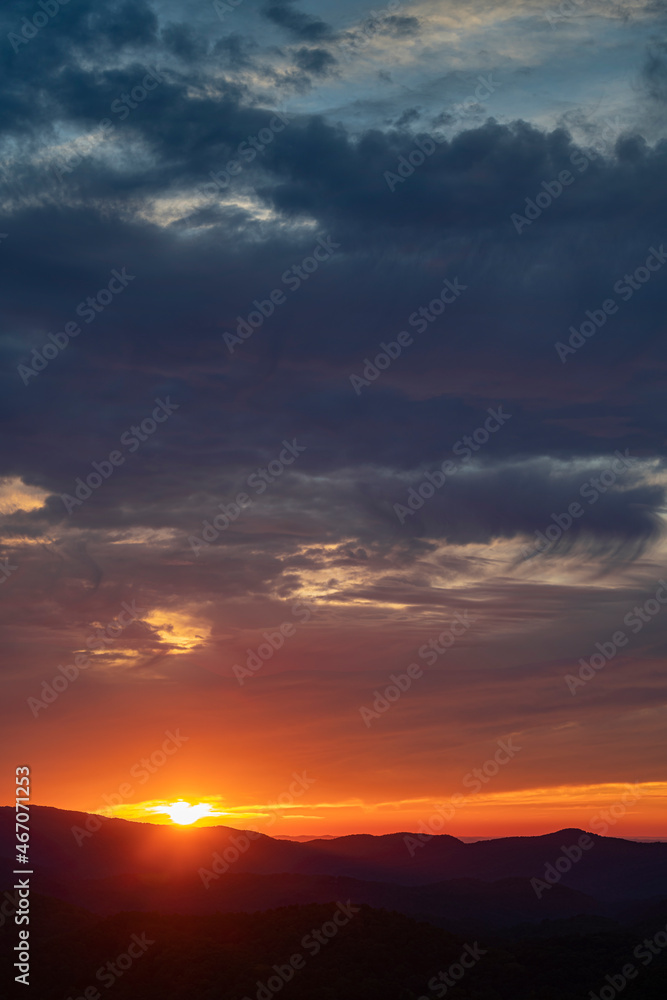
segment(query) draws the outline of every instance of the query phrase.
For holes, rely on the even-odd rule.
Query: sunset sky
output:
[[[3,623],[1,724],[5,758],[31,768],[34,803],[152,822],[170,822],[166,807],[180,800],[209,807],[198,824],[219,823],[283,836],[414,830],[442,815],[439,833],[491,837],[606,824],[611,836],[667,837],[665,772],[667,615],[666,467],[667,9],[658,0],[395,2],[372,8],[341,0],[132,1],[72,0],[27,38],[20,32],[38,6],[12,0],[2,17],[0,273],[3,306],[0,615]]]

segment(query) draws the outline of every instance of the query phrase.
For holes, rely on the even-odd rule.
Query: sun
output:
[[[213,826],[225,818],[232,818],[233,813],[221,808],[222,802],[219,796],[193,800],[177,799],[146,800],[138,803],[126,803],[109,810],[105,810],[103,814],[132,821],[151,822],[160,825],[167,825],[171,823],[181,826],[193,825],[201,820],[203,826]],[[154,814],[160,814],[161,819],[156,818]]]
[[[204,803],[192,804],[182,799],[159,807],[154,807],[151,811],[166,813],[174,823],[181,825],[189,825],[206,816],[215,815],[210,804]]]

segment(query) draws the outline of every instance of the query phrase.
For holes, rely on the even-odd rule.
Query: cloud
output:
[[[276,25],[298,38],[305,41],[316,41],[330,37],[333,33],[331,27],[319,17],[309,15],[294,9],[294,0],[275,0],[262,9],[263,16]]]
[[[656,42],[650,47],[642,73],[643,80],[646,86],[649,95],[654,99],[661,102],[667,101],[667,42]]]
[[[301,47],[295,54],[295,59],[297,66],[309,74],[313,74],[318,76],[325,75],[336,65],[337,61],[329,52],[321,48],[305,48]]]
[[[655,709],[665,625],[657,619],[632,646],[631,670],[615,666],[588,689],[577,719],[561,676],[614,630],[664,571],[665,411],[664,269],[644,274],[648,253],[664,245],[666,145],[640,127],[601,144],[596,108],[570,116],[573,131],[547,124],[542,105],[525,106],[525,120],[489,120],[446,137],[427,93],[457,94],[468,79],[465,59],[444,79],[406,45],[406,65],[429,78],[392,109],[359,84],[358,64],[340,72],[345,32],[335,33],[324,10],[305,15],[291,3],[270,4],[261,16],[241,4],[232,35],[203,16],[76,0],[24,48],[3,50],[3,267],[6,322],[2,339],[0,476],[10,484],[0,518],[3,557],[17,567],[0,585],[12,713],[79,650],[94,622],[111,622],[124,601],[135,599],[145,612],[38,722],[51,736],[51,718],[99,721],[109,741],[113,722],[129,712],[132,732],[165,711],[206,714],[205,734],[217,751],[258,722],[258,755],[290,733],[362,764],[364,780],[379,772],[378,745],[398,767],[424,763],[424,786],[432,782],[446,717],[464,774],[501,731],[528,730],[539,748],[525,767],[529,778],[558,752],[558,777],[580,761],[572,721],[585,730],[587,780],[607,778],[601,746],[619,771],[640,765],[641,727]],[[478,611],[477,628],[390,718],[373,751],[349,725],[368,694],[465,608]],[[313,621],[241,691],[230,669],[288,617],[296,600],[314,600]],[[168,396],[180,407],[70,514],[62,501]],[[466,461],[458,453],[450,480],[401,523],[394,510],[500,405],[513,416]],[[360,55],[376,78],[387,39],[431,30],[422,9],[413,17],[387,18]],[[522,559],[522,549],[577,500],[585,512],[549,552]],[[197,556],[190,541],[244,490],[254,501]],[[295,464],[256,494],[248,480],[275,460],[287,438],[307,447]],[[123,267],[134,277],[89,323],[81,312]],[[603,475],[619,450],[636,461],[589,502],[580,488]],[[410,342],[357,393],[349,376],[361,376],[404,330]],[[141,85],[150,65],[162,80],[122,116],[112,104]],[[656,42],[644,71],[644,85],[661,100],[663,53]],[[518,233],[511,219],[531,203],[543,206]],[[580,346],[564,363],[556,349],[573,331]],[[52,345],[71,322],[81,327],[54,356]],[[444,279],[465,287],[442,309]],[[604,729],[612,713],[633,749]],[[19,3],[4,15],[6,26],[30,11]],[[324,262],[314,255],[324,240],[337,245]],[[40,364],[26,386],[17,366]],[[542,71],[536,58],[530,86],[539,92]],[[287,124],[272,130],[278,104]],[[105,117],[115,126],[106,137],[98,129]],[[598,317],[610,297],[619,309]],[[238,335],[233,354],[222,337]]]

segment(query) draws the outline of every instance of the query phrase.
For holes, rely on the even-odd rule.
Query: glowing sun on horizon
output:
[[[160,806],[152,807],[149,811],[165,813],[170,817],[171,821],[179,825],[189,825],[204,817],[214,816],[217,815],[210,804],[204,803],[192,804],[182,799]]]

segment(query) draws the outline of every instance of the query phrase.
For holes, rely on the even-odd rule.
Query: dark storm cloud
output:
[[[417,108],[409,108],[404,111],[396,121],[396,127],[400,129],[415,122],[420,118],[421,114],[420,110]]]
[[[156,47],[158,31],[158,19],[152,5],[142,0],[136,2],[107,2],[101,5],[92,0],[81,0],[76,4],[60,5],[58,11],[46,24],[35,29],[31,22],[39,8],[29,0],[14,0],[2,10],[2,32],[7,42],[1,47],[0,56],[3,66],[10,74],[5,83],[7,88],[20,87],[22,79],[47,81],[49,73],[70,60],[80,58],[94,51],[97,56],[116,57],[124,50],[146,51],[147,47]]]
[[[381,23],[382,29],[397,36],[408,36],[414,34],[419,30],[421,23],[417,17],[411,16],[391,15],[382,19]]]
[[[274,235],[258,245],[239,242],[227,251],[214,236],[183,245],[176,231],[160,231],[144,223],[102,220],[92,211],[31,210],[22,216],[8,268],[11,278],[7,304],[17,323],[26,322],[25,302],[36,280],[44,293],[30,308],[30,327],[47,331],[72,318],[76,304],[103,284],[109,268],[126,264],[137,280],[28,387],[11,371],[4,405],[37,428],[71,380],[72,394],[86,409],[85,373],[116,370],[135,400],[133,420],[140,416],[146,373],[155,363],[157,342],[164,373],[155,390],[177,392],[175,398],[189,400],[192,385],[207,389],[197,403],[197,417],[215,438],[219,433],[212,403],[224,386],[223,408],[233,412],[240,399],[257,414],[251,439],[263,440],[270,420],[264,414],[284,413],[284,433],[294,432],[306,419],[327,443],[316,454],[321,467],[337,466],[345,454],[357,462],[373,459],[399,469],[442,458],[444,427],[448,445],[475,426],[479,411],[499,398],[496,376],[484,375],[475,353],[503,333],[502,349],[493,359],[505,373],[504,398],[516,396],[527,360],[537,358],[543,366],[534,373],[553,395],[552,404],[521,401],[507,436],[494,443],[494,452],[604,453],[613,444],[640,450],[663,445],[647,404],[647,379],[629,366],[613,402],[591,382],[581,383],[579,371],[601,363],[608,371],[614,335],[621,344],[640,313],[649,319],[660,288],[645,287],[615,332],[610,325],[563,369],[552,347],[578,309],[599,306],[616,274],[612,263],[585,264],[591,278],[606,265],[597,290],[574,288],[578,264],[566,261],[569,245],[556,250],[542,237],[549,270],[534,278],[535,313],[528,292],[522,297],[523,326],[514,299],[532,265],[535,247],[514,237],[514,255],[494,273],[476,248],[425,265],[415,252],[391,253],[381,273],[366,264],[374,248],[371,231],[365,234],[365,246],[346,252],[354,244],[352,232],[334,233],[344,249],[308,283],[232,359],[219,337],[279,282],[284,268],[308,255],[313,238]],[[443,273],[459,274],[470,289],[451,313],[415,342],[385,375],[356,398],[348,379],[350,372],[362,373],[364,356],[373,356],[382,338],[394,337],[409,315],[438,292]],[[68,456],[53,451],[53,467],[74,474],[80,450],[70,447],[80,428],[77,404],[67,410]],[[611,409],[621,433],[601,441],[598,423]],[[351,315],[336,291],[340,281],[364,307]],[[456,386],[478,398],[476,406],[463,406],[448,396]],[[8,357],[28,362],[29,351],[16,339]],[[178,304],[164,291],[163,279],[169,273],[179,290]],[[195,346],[181,331],[194,321],[201,335]],[[564,388],[584,395],[585,401],[558,399]],[[105,267],[98,266],[94,246],[105,246]],[[72,248],[63,262],[56,249],[69,239]],[[122,429],[125,407],[116,407],[118,434]],[[418,380],[425,397],[413,399],[413,380]],[[474,288],[475,276],[485,299],[483,311]],[[314,321],[325,336],[315,341],[311,333]],[[112,429],[108,415],[103,426],[110,436]]]
[[[539,226],[525,228],[546,243],[563,225],[621,221],[633,213],[645,221],[664,169],[666,152],[663,144],[649,151],[640,139],[628,139],[617,148],[618,157],[610,161],[593,155],[585,161],[564,129],[548,133],[522,122],[509,127],[489,121],[485,126],[460,133],[451,142],[427,143],[429,152],[417,168],[410,170],[410,162],[398,174],[401,158],[420,148],[417,140],[428,142],[425,135],[407,139],[404,132],[369,131],[358,142],[339,128],[313,119],[305,128],[289,130],[284,142],[271,151],[272,164],[280,180],[273,194],[275,204],[283,211],[294,214],[316,212],[320,218],[357,219],[364,227],[369,223],[390,229],[405,227],[431,234],[438,229],[442,234],[466,228],[507,231],[511,213],[525,208],[525,199],[540,192],[542,181],[550,181],[566,168],[575,175],[576,182],[563,198],[557,199]],[[392,173],[393,192],[385,176]],[[573,157],[584,166],[573,168]]]
[[[418,18],[411,16],[401,16],[382,11],[378,13],[372,13],[357,25],[347,29],[334,39],[333,44],[339,44],[343,53],[354,54],[362,51],[377,37],[394,37],[398,41],[403,37],[417,35],[422,25]],[[398,3],[392,6],[391,2],[387,9],[396,9]]]
[[[208,42],[197,34],[193,27],[185,23],[172,23],[162,30],[161,37],[167,51],[185,61],[199,59],[208,52]]]
[[[295,61],[298,67],[308,73],[320,76],[326,75],[336,65],[337,61],[329,52],[321,48],[300,48],[295,54]]]
[[[276,25],[284,29],[296,37],[305,41],[316,41],[330,37],[333,33],[331,27],[320,18],[305,13],[299,10],[295,9],[294,0],[274,0],[262,9],[263,16]]]
[[[159,31],[149,6],[97,8],[82,5],[74,19],[43,29],[43,65],[19,49],[6,87],[7,129],[20,144],[4,167],[15,207],[3,227],[12,234],[3,293],[11,328],[4,340],[3,416],[18,429],[17,447],[6,447],[3,469],[53,493],[45,511],[27,516],[24,534],[72,525],[81,530],[178,527],[185,535],[205,517],[208,502],[241,487],[252,469],[269,460],[282,438],[302,437],[309,445],[298,470],[308,477],[348,470],[359,483],[315,500],[310,479],[285,478],[283,503],[269,509],[278,548],[300,532],[331,541],[330,513],[341,503],[340,532],[402,545],[392,503],[485,418],[487,408],[504,402],[514,417],[480,455],[480,473],[460,480],[401,528],[411,547],[422,534],[462,544],[531,535],[571,498],[574,474],[539,464],[540,457],[592,460],[625,448],[638,457],[664,453],[667,417],[656,419],[654,401],[661,398],[663,273],[654,274],[564,366],[554,347],[610,296],[615,281],[640,266],[665,233],[664,183],[667,149],[628,135],[607,158],[576,147],[566,131],[490,122],[443,143],[402,128],[369,130],[358,136],[317,116],[296,116],[203,205],[186,204],[238,155],[239,145],[268,126],[274,113],[247,86],[221,78],[216,59],[224,47],[240,66],[255,56],[256,44],[236,35],[219,42],[211,65],[206,58],[207,42],[189,25],[172,23]],[[655,515],[663,501],[661,487],[632,479],[632,488],[612,490],[562,545],[634,555],[656,536]],[[58,179],[51,156],[40,159],[37,138],[50,139],[52,123],[85,133],[110,112],[112,101],[141,81],[147,63],[159,66],[163,81],[115,129],[113,143],[88,152]],[[156,396],[170,395],[181,409],[81,510],[68,517],[58,496],[112,450],[125,428],[146,416]],[[24,386],[16,368],[76,314],[77,305],[106,285],[113,267],[135,274],[131,284],[43,371]],[[287,299],[232,356],[221,339],[278,287]],[[349,380],[404,328],[415,341],[358,396]],[[308,43],[330,37],[329,27],[283,3],[266,12]],[[520,234],[510,220],[565,169],[575,178]],[[281,275],[310,256],[319,236],[340,244],[331,258],[289,293]],[[460,280],[466,291],[436,322],[419,320],[418,310],[436,300],[445,278]],[[333,57],[320,46],[295,50],[293,68],[315,75],[331,69]],[[160,226],[140,216],[154,198],[183,204],[172,223]],[[106,57],[91,67],[84,41]],[[73,47],[64,51],[65,27]]]
[[[645,469],[602,477],[604,481],[614,480],[608,488],[599,482],[600,467],[581,468],[575,473],[567,469],[556,471],[546,462],[536,462],[523,467],[506,466],[468,474],[459,467],[451,480],[417,510],[404,506],[408,501],[408,489],[392,493],[403,507],[400,513],[406,529],[428,538],[444,537],[459,544],[488,543],[494,538],[528,537],[535,543],[535,532],[543,533],[560,518],[562,526],[570,523],[554,547],[540,540],[540,547],[526,548],[531,557],[539,555],[542,546],[550,553],[565,554],[573,548],[592,557],[634,558],[662,534],[658,513],[665,505],[665,492],[662,487],[642,484]],[[579,504],[578,516],[571,519],[567,512],[572,503]],[[418,487],[422,481],[416,478],[411,485]]]

